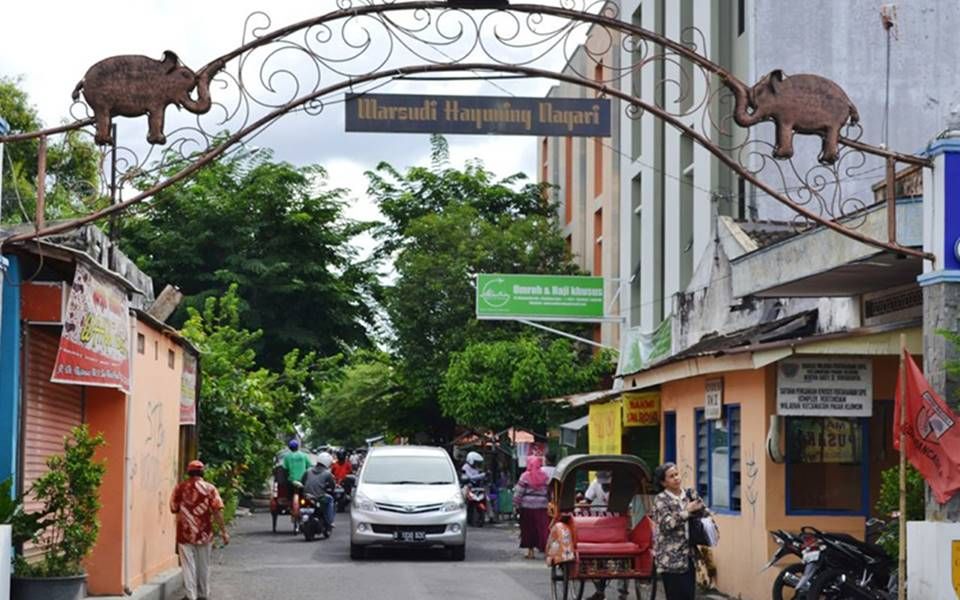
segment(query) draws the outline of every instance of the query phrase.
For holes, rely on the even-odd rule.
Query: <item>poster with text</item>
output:
[[[810,357],[785,359],[778,364],[777,397],[777,414],[791,416],[869,417],[873,414],[872,360],[841,357],[810,356]]]
[[[60,342],[51,381],[61,383],[117,388],[129,394],[130,368],[130,327],[128,299],[124,291],[116,284],[104,277],[97,276],[83,264],[78,263],[68,300]]]
[[[659,425],[660,405],[660,392],[624,392],[622,396],[623,408],[623,427],[634,427],[655,426]]]
[[[191,354],[185,351],[183,354],[183,367],[181,379],[180,410],[180,425],[196,425],[196,393],[197,371],[197,359]]]
[[[589,440],[588,445],[590,454],[621,454],[622,421],[622,403],[618,401],[601,404],[590,404],[589,409],[589,419],[588,428]]]

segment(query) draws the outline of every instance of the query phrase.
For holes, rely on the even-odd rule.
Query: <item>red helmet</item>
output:
[[[187,471],[202,471],[206,468],[203,462],[199,460],[193,460],[188,463]]]

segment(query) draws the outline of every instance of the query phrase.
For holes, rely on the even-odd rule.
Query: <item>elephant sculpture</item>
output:
[[[773,157],[786,159],[793,156],[793,133],[820,135],[823,140],[819,160],[822,164],[832,164],[837,160],[840,130],[846,123],[855,124],[859,121],[859,115],[856,108],[839,85],[825,78],[810,74],[798,74],[787,77],[779,68],[762,77],[752,88],[746,89],[741,83],[725,82],[734,92],[736,100],[734,119],[741,127],[749,127],[762,121],[773,120],[776,125],[776,144]]]
[[[166,107],[171,104],[197,114],[204,114],[212,108],[209,87],[210,79],[224,67],[223,61],[214,62],[198,74],[182,65],[174,52],[166,50],[161,61],[145,56],[135,55],[113,56],[91,66],[72,92],[73,100],[78,100],[82,89],[84,98],[93,111],[96,125],[95,142],[100,145],[112,144],[111,123],[114,116],[136,117],[147,114],[149,127],[147,141],[152,144],[165,144],[166,140],[163,130]],[[198,99],[193,99],[190,94],[196,87]]]

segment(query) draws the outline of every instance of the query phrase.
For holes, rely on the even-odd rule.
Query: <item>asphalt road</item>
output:
[[[337,514],[337,526],[331,538],[309,543],[291,533],[289,520],[281,520],[284,533],[271,534],[270,514],[256,514],[237,519],[231,529],[231,545],[213,551],[212,590],[211,600],[255,599],[260,600],[338,599],[351,600],[422,600],[455,598],[459,600],[542,600],[550,597],[548,570],[540,556],[535,560],[525,560],[518,546],[518,531],[514,524],[469,528],[465,562],[450,562],[444,552],[412,551],[408,550],[374,551],[364,561],[350,561],[349,556],[348,514]]]

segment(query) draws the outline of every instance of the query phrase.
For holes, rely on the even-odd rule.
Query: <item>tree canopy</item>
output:
[[[79,131],[72,131],[52,139],[47,150],[47,168],[45,214],[47,219],[58,219],[78,216],[104,206],[108,199],[99,196],[100,153],[88,135]],[[35,217],[39,140],[33,139],[5,144],[2,168],[3,189],[0,201],[3,223],[31,222]],[[44,126],[28,96],[20,87],[20,80],[0,76],[0,116],[6,120],[13,132],[28,132],[40,129]]]
[[[455,412],[444,411],[438,399],[452,353],[463,351],[470,343],[511,339],[521,331],[521,326],[475,320],[473,275],[480,272],[576,274],[577,268],[571,263],[555,219],[556,206],[547,200],[542,186],[525,182],[525,175],[518,174],[499,180],[479,162],[468,162],[463,170],[450,167],[445,139],[436,135],[433,139],[433,160],[430,167],[413,167],[402,173],[386,162],[369,174],[369,192],[377,201],[387,221],[377,230],[381,252],[394,256],[397,278],[384,292],[384,302],[392,327],[392,343],[398,362],[398,375],[405,391],[396,419],[406,421],[394,423],[399,431],[410,433],[424,430],[438,440],[450,436]]]
[[[185,295],[184,307],[202,308],[207,298],[223,294],[231,284],[237,284],[241,301],[240,320],[245,328],[264,331],[255,344],[260,363],[279,368],[284,355],[295,348],[330,356],[346,348],[368,346],[378,286],[372,261],[359,260],[351,240],[371,226],[344,218],[346,190],[325,187],[325,171],[319,166],[297,167],[273,160],[268,150],[229,157],[203,168],[193,179],[159,192],[151,204],[150,210],[127,218],[122,227],[123,248],[157,283],[174,283]],[[185,308],[172,321],[183,322]]]

